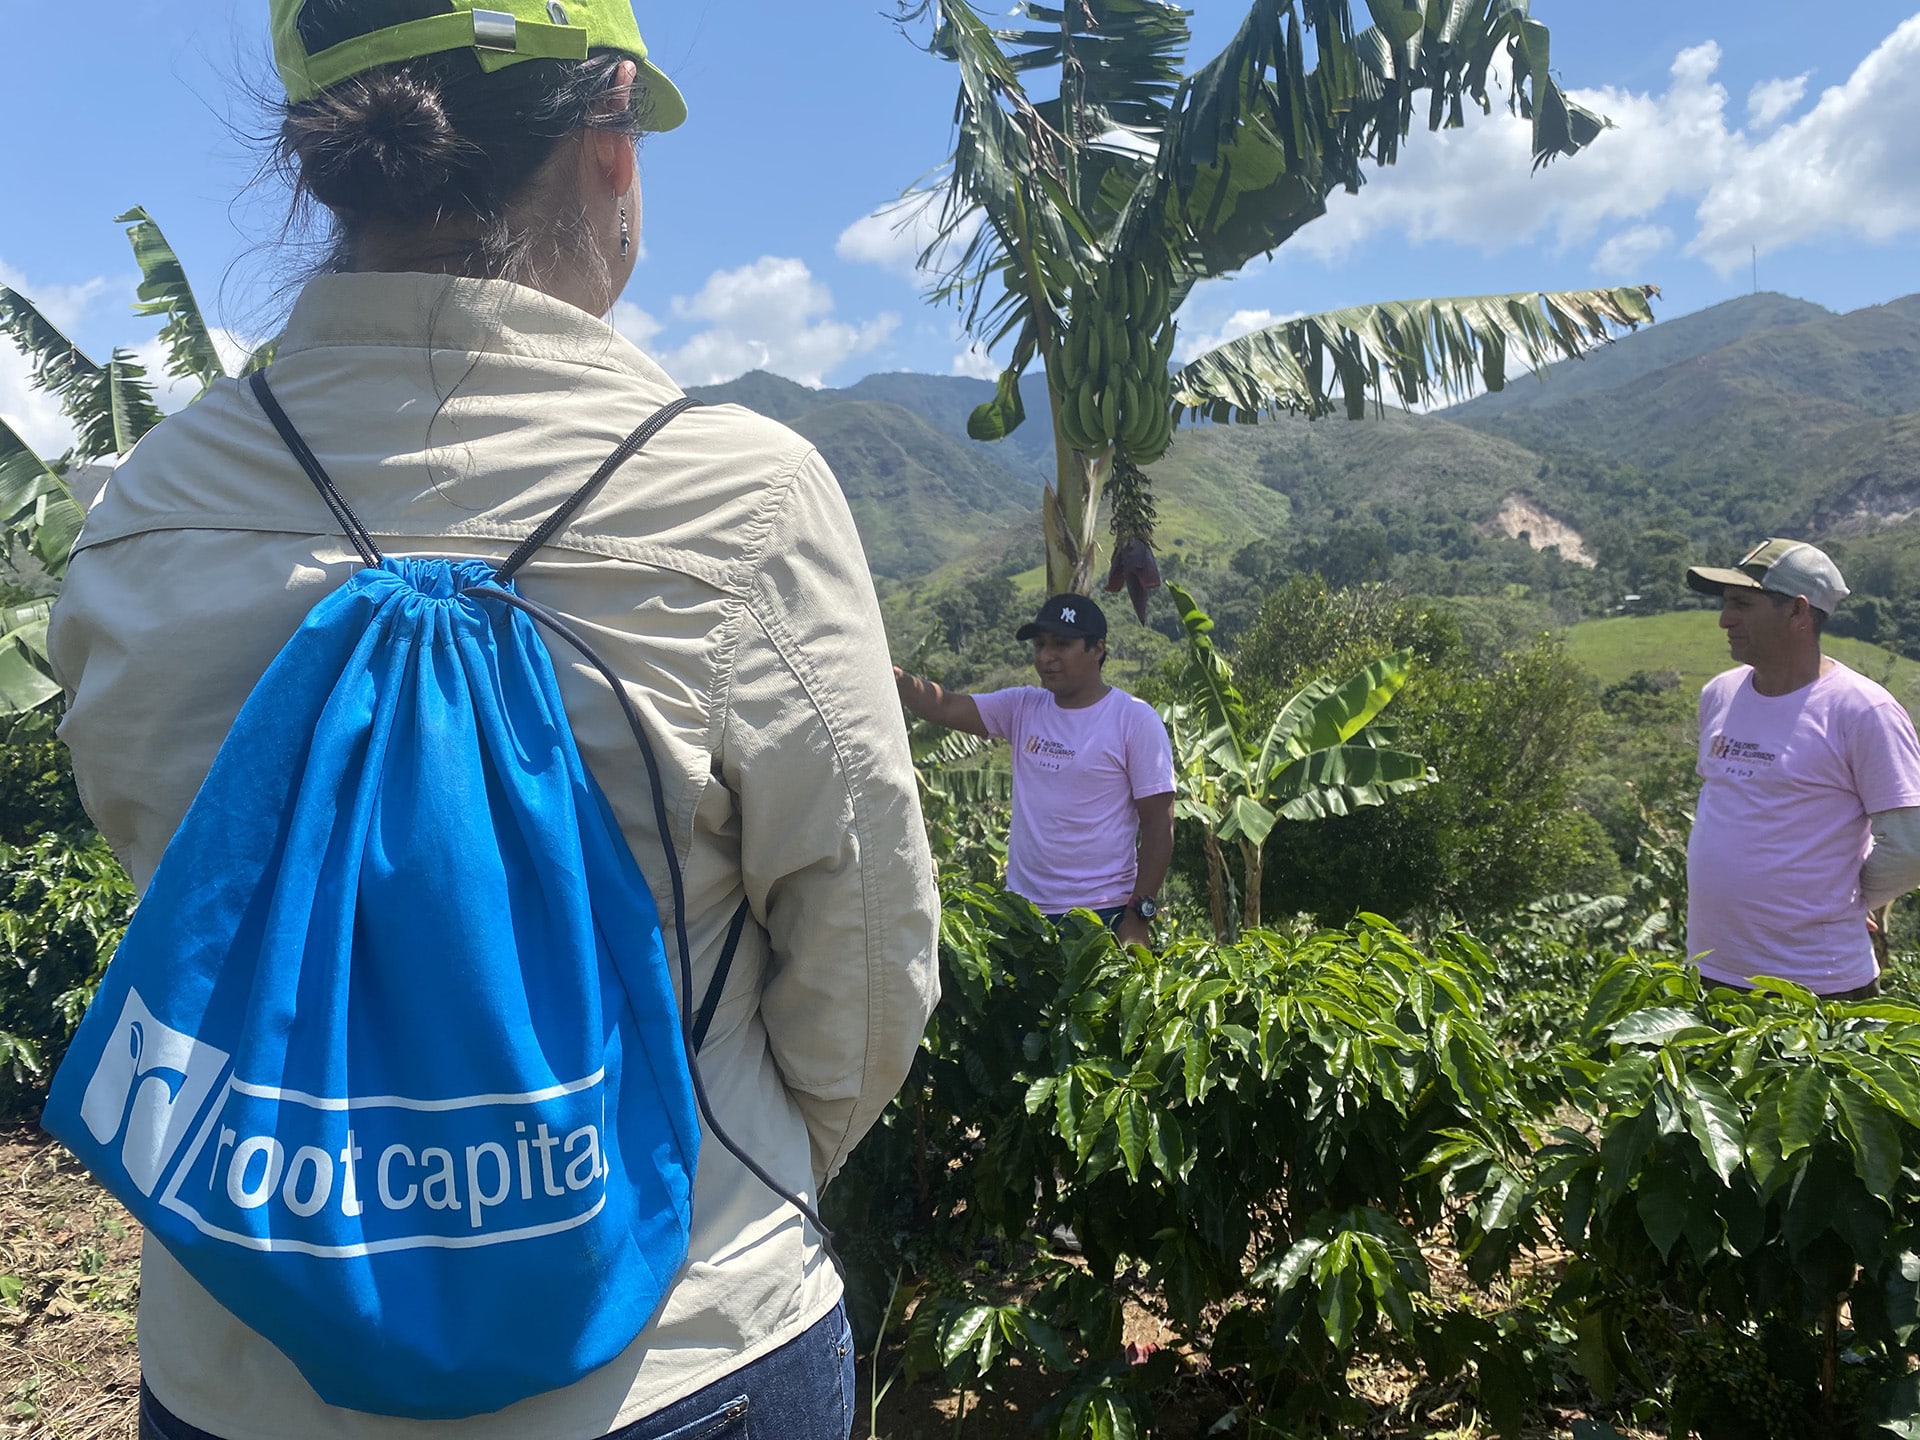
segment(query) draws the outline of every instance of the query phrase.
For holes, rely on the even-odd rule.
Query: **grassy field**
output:
[[[1731,665],[1724,636],[1717,627],[1717,611],[1700,610],[1639,617],[1617,617],[1575,624],[1562,633],[1568,652],[1605,686],[1623,680],[1637,671],[1677,670],[1685,684],[1695,688]],[[1881,647],[1846,638],[1831,637],[1822,643],[1824,652],[1887,687],[1913,713],[1920,713],[1920,663],[1898,657]]]

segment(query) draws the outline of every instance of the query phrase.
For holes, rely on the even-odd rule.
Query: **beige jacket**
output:
[[[885,1107],[904,1077],[937,994],[933,877],[877,604],[846,502],[821,457],[787,429],[735,407],[710,407],[679,416],[520,575],[523,592],[567,615],[626,682],[661,755],[674,844],[685,866],[696,995],[704,994],[729,919],[744,894],[753,913],[701,1058],[719,1123],[787,1187],[811,1201]],[[143,440],[94,503],[54,616],[49,645],[71,703],[62,729],[89,813],[144,888],[250,688],[311,608],[359,564],[323,504],[241,382],[224,382]],[[571,493],[637,423],[681,392],[656,365],[600,321],[521,286],[417,274],[318,278],[301,295],[271,371],[277,397],[385,552],[501,558]],[[160,1401],[186,1422],[232,1440],[302,1437],[421,1440],[442,1435],[587,1440],[652,1412],[784,1343],[833,1308],[840,1283],[804,1222],[709,1138],[700,1155],[690,1261],[652,1326],[617,1360],[569,1388],[457,1425],[390,1420],[326,1407],[280,1353],[221,1309],[155,1242],[147,1243],[139,1325],[143,1370]],[[562,693],[586,762],[604,788],[664,913],[671,894],[641,758],[611,692],[569,650],[555,646]]]

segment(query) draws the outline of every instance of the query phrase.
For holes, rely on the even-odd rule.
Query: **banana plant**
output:
[[[1653,286],[1426,300],[1356,307],[1281,323],[1216,348],[1171,371],[1180,309],[1199,281],[1229,275],[1322,215],[1334,190],[1358,191],[1369,168],[1392,164],[1417,122],[1435,130],[1462,124],[1466,103],[1490,110],[1490,78],[1505,57],[1511,107],[1531,124],[1535,168],[1586,147],[1608,122],[1567,99],[1549,71],[1549,35],[1520,0],[1364,0],[1365,29],[1351,0],[1255,0],[1234,39],[1206,66],[1182,75],[1190,35],[1185,11],[1165,0],[1021,0],[1008,27],[991,26],[968,0],[899,0],[901,27],[931,22],[930,52],[954,64],[959,78],[954,152],[933,180],[909,193],[936,216],[936,234],[921,260],[936,276],[929,298],[954,303],[982,349],[1012,346],[994,396],[970,417],[975,439],[1002,439],[1026,419],[1019,380],[1037,357],[1045,368],[1056,464],[1042,503],[1049,590],[1090,592],[1097,569],[1097,517],[1110,484],[1114,548],[1105,588],[1128,591],[1140,616],[1158,577],[1152,549],[1154,505],[1145,467],[1163,453],[1179,420],[1250,422],[1275,413],[1363,415],[1390,395],[1408,405],[1504,386],[1511,363],[1536,371],[1652,319]]]
[[[14,568],[31,582],[27,589],[48,591],[0,608],[0,717],[17,719],[49,706],[60,692],[46,657],[45,637],[52,604],[51,591],[58,587],[83,519],[83,512],[65,482],[6,423],[0,419],[0,534],[5,537],[10,559],[19,559]]]
[[[55,396],[74,431],[74,445],[56,460],[45,460],[12,428],[0,419],[0,535],[10,559],[23,553],[30,564],[19,565],[28,590],[41,592],[0,611],[0,722],[49,711],[60,693],[44,647],[48,617],[84,519],[84,509],[67,480],[77,466],[126,453],[163,417],[146,370],[131,352],[117,348],[104,365],[93,360],[24,295],[0,285],[0,332],[29,358],[32,385]],[[227,373],[177,255],[148,213],[137,207],[121,216],[143,276],[134,308],[137,315],[167,317],[160,334],[168,375],[200,382],[198,394]],[[268,351],[251,358],[248,370],[266,362]]]
[[[1233,680],[1231,666],[1211,641],[1212,620],[1181,586],[1169,584],[1189,641],[1183,701],[1160,708],[1172,736],[1176,785],[1175,816],[1200,825],[1207,862],[1212,924],[1222,941],[1260,924],[1264,843],[1279,820],[1310,821],[1384,803],[1390,796],[1416,789],[1436,778],[1420,756],[1392,748],[1396,732],[1373,722],[1403,687],[1411,669],[1411,651],[1398,651],[1344,679],[1318,678],[1287,699],[1263,734],[1259,732]],[[1232,904],[1234,884],[1224,847],[1234,844],[1240,860],[1239,913]]]

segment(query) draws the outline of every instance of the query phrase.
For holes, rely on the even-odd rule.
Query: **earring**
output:
[[[627,210],[623,203],[619,210],[620,238],[620,253],[623,258],[629,254],[631,247],[631,234]]]

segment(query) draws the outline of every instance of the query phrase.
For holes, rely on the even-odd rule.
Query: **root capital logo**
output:
[[[120,1161],[133,1184],[149,1197],[227,1068],[229,1055],[157,1020],[137,992],[130,989],[112,1036],[82,1098],[79,1114],[96,1141],[105,1146],[124,1134]]]

